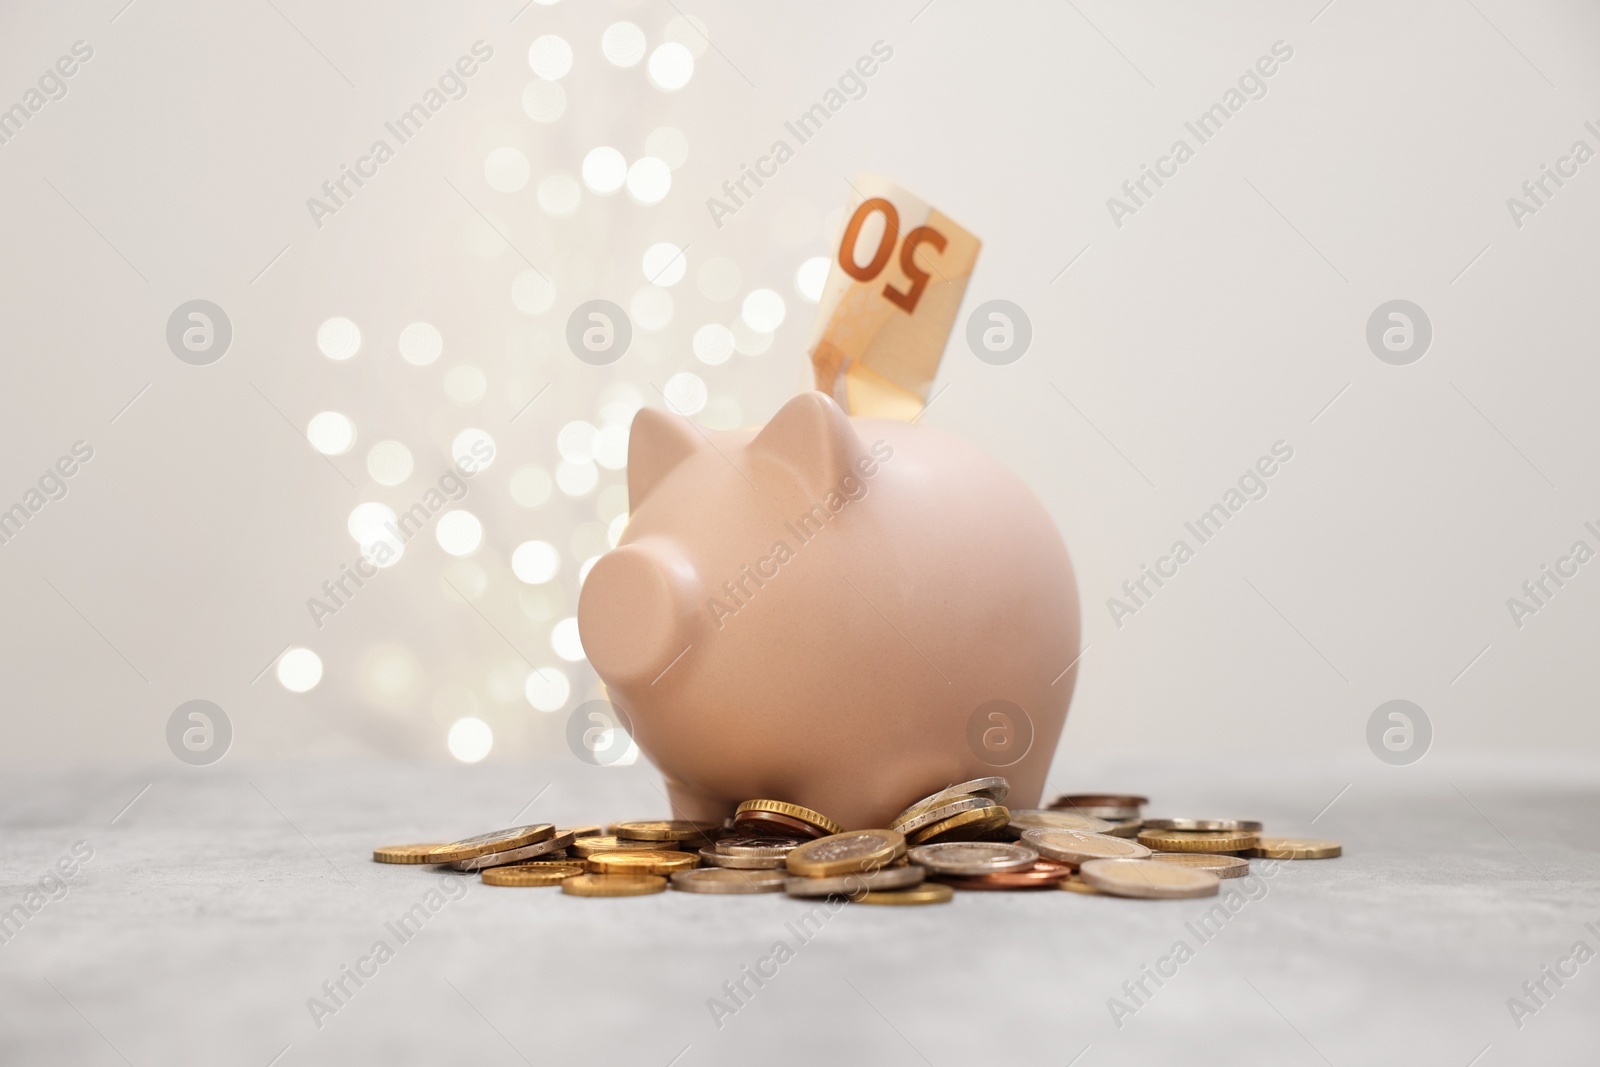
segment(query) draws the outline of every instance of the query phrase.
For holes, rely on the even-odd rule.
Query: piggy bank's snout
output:
[[[602,678],[619,685],[651,684],[692,642],[689,634],[697,577],[692,568],[667,545],[644,540],[617,548],[599,558],[584,582],[579,601],[578,618],[581,642],[588,660]]]

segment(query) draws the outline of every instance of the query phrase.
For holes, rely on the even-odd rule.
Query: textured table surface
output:
[[[1089,1066],[1164,1062],[1495,1065],[1593,1062],[1600,1053],[1600,964],[1571,956],[1578,941],[1600,952],[1600,769],[1570,765],[1225,765],[1107,759],[1072,774],[1072,787],[1141,790],[1154,798],[1149,814],[1214,813],[1266,819],[1270,831],[1340,838],[1343,859],[1290,863],[1233,884],[1235,910],[1202,923],[1215,901],[1135,902],[1062,893],[960,894],[945,907],[825,909],[801,927],[816,905],[779,896],[721,897],[672,893],[624,901],[569,898],[552,889],[492,889],[471,878],[369,862],[374,844],[452,838],[520,821],[578,822],[665,815],[658,777],[647,767],[292,764],[53,772],[13,766],[0,779],[0,909],[23,903],[0,945],[0,1063],[197,1065],[625,1063],[656,1065],[779,1063],[969,1064],[1034,1061]],[[381,942],[393,953],[336,1004],[321,989]],[[28,894],[77,843],[82,856],[66,886]],[[405,942],[389,926],[433,892],[435,908]],[[1522,987],[1542,979],[1547,992],[1536,1001]],[[1514,1020],[1509,997],[1530,1007]],[[313,1014],[313,996],[337,1010]],[[1568,972],[1559,987],[1542,969]]]

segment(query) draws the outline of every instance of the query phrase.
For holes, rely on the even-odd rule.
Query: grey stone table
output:
[[[558,890],[490,888],[472,878],[369,862],[374,844],[460,837],[520,820],[571,822],[665,815],[658,778],[647,766],[599,769],[576,764],[462,766],[325,763],[57,771],[11,767],[0,779],[0,909],[22,904],[0,928],[0,1063],[114,1065],[486,1064],[974,1064],[1036,1062],[1085,1066],[1160,1063],[1537,1065],[1600,1062],[1600,967],[1577,944],[1600,952],[1600,769],[1556,762],[1413,765],[1079,760],[1070,785],[1145,791],[1160,811],[1260,816],[1278,833],[1310,832],[1344,841],[1343,859],[1289,863],[1230,887],[1234,908],[1206,916],[1216,901],[1136,902],[1063,893],[960,894],[945,907],[823,909],[781,896],[723,897],[676,894],[617,900],[565,898]]]

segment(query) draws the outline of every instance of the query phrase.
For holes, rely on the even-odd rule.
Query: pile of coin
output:
[[[845,830],[823,814],[793,803],[762,798],[743,802],[725,824],[679,820],[643,820],[557,829],[553,824],[533,824],[471,837],[454,843],[384,846],[372,856],[379,863],[444,865],[461,872],[477,872],[488,886],[559,887],[568,895],[592,897],[640,896],[672,890],[716,894],[783,893],[799,898],[844,898],[856,903],[900,905],[948,902],[956,891],[1025,891],[1057,888],[1077,893],[1147,899],[1175,899],[1215,895],[1223,879],[1247,876],[1251,857],[1294,860],[1331,858],[1342,854],[1338,842],[1262,836],[1262,824],[1251,820],[1178,818],[1143,819],[1144,796],[1113,794],[1078,794],[1059,797],[1046,809],[1008,809],[1009,783],[1002,777],[987,777],[950,786],[913,803],[882,829]]]

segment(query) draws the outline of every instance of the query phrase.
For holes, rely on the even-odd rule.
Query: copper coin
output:
[[[1070,794],[1058,797],[1050,806],[1054,808],[1093,807],[1139,808],[1148,803],[1148,798],[1137,795],[1103,794]]]
[[[828,836],[828,832],[822,828],[780,813],[750,810],[739,814],[735,820],[735,827],[739,832],[753,836],[811,839]]]
[[[979,876],[943,877],[937,879],[956,888],[967,890],[1010,890],[1052,888],[1071,877],[1073,873],[1071,866],[1047,860],[1038,860],[1031,867],[1022,871],[1002,872]]]

